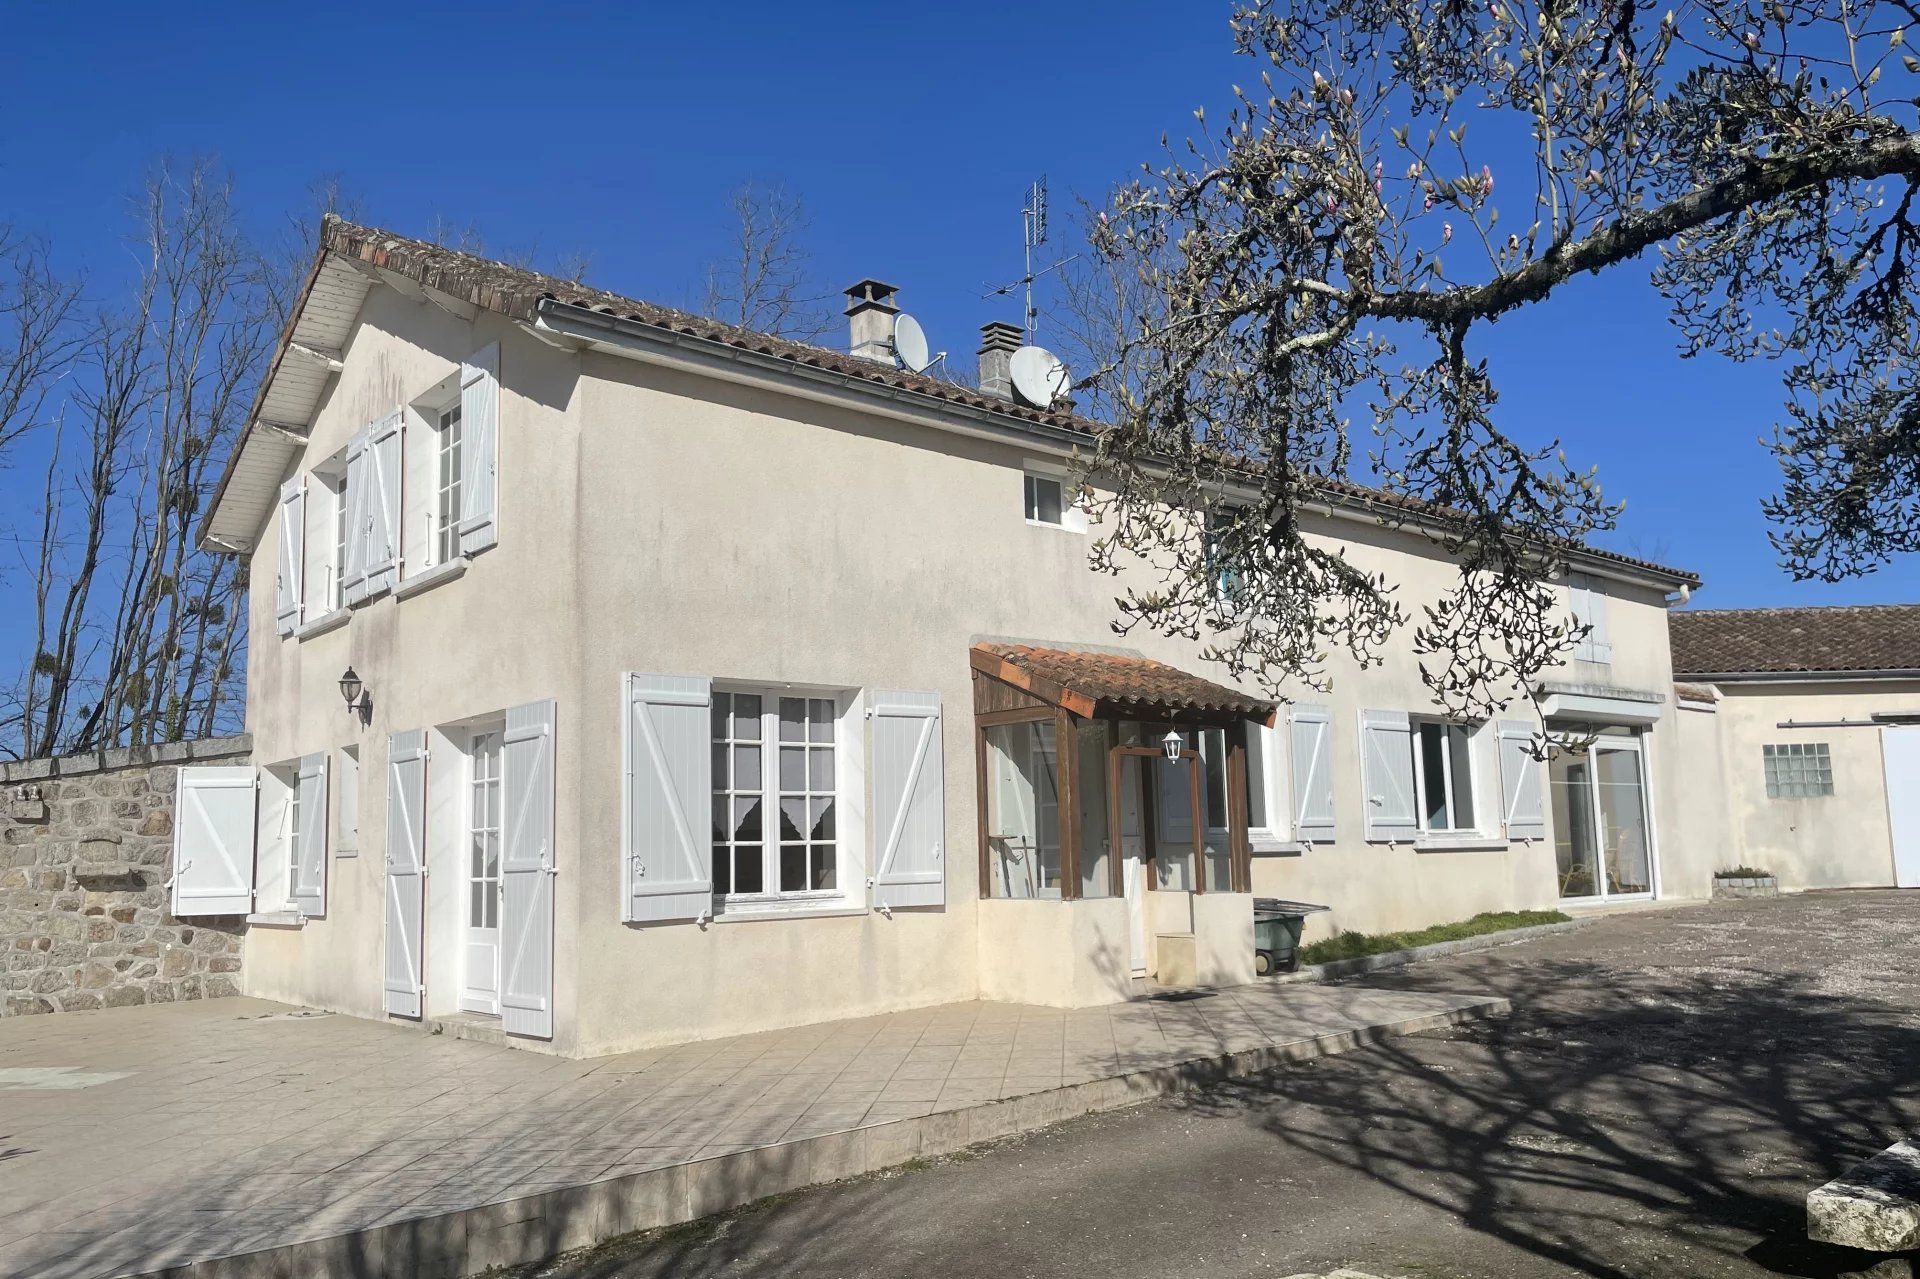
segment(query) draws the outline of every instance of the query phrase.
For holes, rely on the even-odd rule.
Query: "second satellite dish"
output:
[[[1013,353],[1010,362],[1010,373],[1016,392],[1031,405],[1041,408],[1051,408],[1065,396],[1071,385],[1071,378],[1065,365],[1049,351],[1036,346],[1023,346]]]
[[[894,323],[893,343],[895,353],[905,367],[916,373],[923,372],[932,363],[928,343],[923,329],[911,315],[900,313]]]

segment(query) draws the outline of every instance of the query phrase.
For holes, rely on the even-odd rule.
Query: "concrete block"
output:
[[[1877,1252],[1900,1252],[1920,1248],[1920,1145],[1908,1140],[1899,1142],[1810,1193],[1807,1199],[1808,1237],[1815,1241]]]
[[[1172,988],[1191,987],[1198,984],[1198,963],[1195,937],[1190,933],[1157,934],[1155,939],[1156,979],[1158,985]]]
[[[848,1131],[826,1134],[806,1140],[813,1180],[818,1183],[858,1176],[869,1170],[866,1142],[867,1129],[855,1129]]]
[[[933,1113],[920,1119],[920,1154],[924,1157],[935,1157],[955,1152],[969,1145],[969,1126],[964,1109]]]
[[[1002,1138],[1018,1131],[1015,1106],[1012,1101],[997,1101],[960,1112],[967,1115],[969,1142],[974,1143]]]
[[[687,1220],[693,1220],[809,1183],[807,1151],[798,1143],[793,1146],[774,1146],[706,1159],[685,1165]]]
[[[870,1169],[876,1170],[896,1165],[920,1156],[923,1122],[922,1118],[907,1118],[867,1127],[867,1161]]]

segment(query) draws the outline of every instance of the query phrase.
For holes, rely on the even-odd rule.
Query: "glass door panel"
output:
[[[1651,892],[1650,850],[1639,753],[1638,749],[1614,749],[1598,744],[1594,752],[1598,819],[1606,872],[1605,892],[1609,895],[1642,894]]]
[[[1598,861],[1593,814],[1590,755],[1555,751],[1549,765],[1552,811],[1560,897],[1577,898],[1595,896],[1598,892],[1597,868]]]

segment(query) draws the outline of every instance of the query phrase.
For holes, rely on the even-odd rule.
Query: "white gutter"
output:
[[[672,330],[545,298],[538,305],[534,321],[522,325],[534,335],[557,335],[585,342],[607,353],[661,367],[691,369],[721,381],[772,390],[806,400],[866,412],[902,422],[1020,446],[1065,458],[1074,457],[1092,442],[1085,433],[958,403],[914,389],[894,386]],[[1373,523],[1382,521],[1444,531],[1444,526],[1358,495],[1325,496],[1302,503],[1302,510],[1324,509],[1330,517]],[[1680,577],[1641,572],[1589,552],[1569,548],[1564,552],[1587,572],[1614,580],[1663,588],[1677,584],[1684,602],[1691,589]],[[1239,497],[1260,498],[1260,487],[1250,482],[1229,490]]]

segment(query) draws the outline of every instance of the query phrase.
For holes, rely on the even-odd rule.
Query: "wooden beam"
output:
[[[1058,834],[1061,850],[1062,900],[1074,900],[1081,896],[1081,859],[1078,805],[1078,736],[1072,717],[1063,709],[1055,717]]]
[[[1093,699],[1066,686],[1034,674],[1006,658],[977,646],[970,650],[970,663],[973,668],[1056,706],[1061,707],[1084,719],[1093,717],[1096,704]]]
[[[255,428],[269,435],[279,436],[296,445],[304,446],[310,441],[310,428],[300,425],[270,421],[262,419],[255,422]]]
[[[983,900],[991,896],[991,879],[988,834],[988,818],[989,808],[987,758],[988,749],[985,725],[976,724],[975,740],[976,750],[976,780],[978,855],[978,894]]]
[[[1246,720],[1226,729],[1228,752],[1226,775],[1229,816],[1230,863],[1233,891],[1250,893],[1252,889],[1248,806],[1250,781],[1249,777]]]

